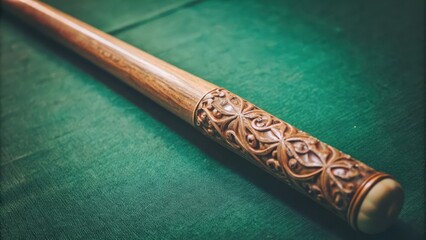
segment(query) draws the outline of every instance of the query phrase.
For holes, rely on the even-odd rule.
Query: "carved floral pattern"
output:
[[[345,217],[351,200],[360,184],[367,178],[376,172],[373,169],[347,155],[286,123],[262,110],[249,102],[223,89],[215,89],[206,95],[200,102],[195,112],[194,123],[203,133],[213,138],[220,143],[242,155],[299,191],[306,194],[316,201],[325,206],[340,216]]]

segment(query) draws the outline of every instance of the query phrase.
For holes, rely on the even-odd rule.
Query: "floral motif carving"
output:
[[[199,103],[195,112],[194,124],[205,134],[238,153],[285,182],[297,190],[311,197],[343,218],[345,218],[351,201],[356,191],[365,180],[377,172],[371,168],[300,130],[262,110],[249,102],[223,89],[215,89],[207,94]]]

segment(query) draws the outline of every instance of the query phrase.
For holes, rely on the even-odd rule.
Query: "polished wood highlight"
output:
[[[8,0],[3,2],[6,7],[25,19],[29,19],[29,22],[50,36],[117,77],[159,104],[186,121],[192,124],[193,116],[193,112],[199,100],[208,92],[217,87],[213,84],[199,78],[159,59],[124,42],[89,25],[53,8],[41,2],[29,0]]]

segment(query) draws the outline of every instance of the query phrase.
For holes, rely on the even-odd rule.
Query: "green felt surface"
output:
[[[286,121],[378,169],[396,176],[405,189],[406,201],[397,224],[383,234],[368,236],[354,232],[345,223],[239,157],[208,140],[187,124],[101,70],[10,16],[1,19],[1,235],[2,239],[127,239],[132,238],[157,239],[422,239],[425,235],[425,162],[424,1],[312,1],[117,1],[77,0],[71,1],[49,0],[50,4],[198,76],[229,89]]]

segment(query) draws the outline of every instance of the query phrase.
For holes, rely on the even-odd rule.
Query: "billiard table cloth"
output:
[[[49,4],[110,34],[181,68],[238,94],[271,113],[379,170],[392,174],[405,188],[405,203],[398,222],[384,233],[370,236],[355,232],[344,222],[250,163],[211,141],[189,125],[107,73],[10,15],[4,13],[0,22],[1,40],[1,123],[1,239],[379,239],[423,239],[425,235],[425,139],[424,2],[399,0],[359,1],[268,0],[222,1],[171,0],[151,1],[76,0],[72,1],[46,0]]]

